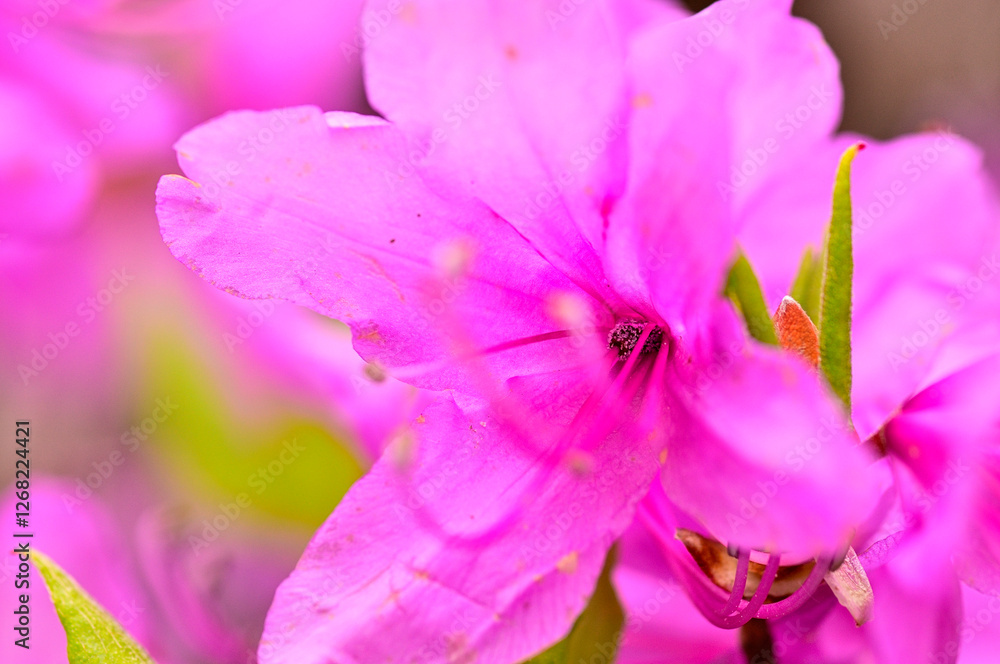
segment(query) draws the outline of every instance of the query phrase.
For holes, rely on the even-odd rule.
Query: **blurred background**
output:
[[[819,25],[840,60],[846,94],[842,129],[884,139],[934,126],[946,125],[984,147],[992,173],[1000,172],[1000,2],[984,0],[795,0],[793,13]],[[685,4],[697,11],[713,3],[706,0],[689,0]]]
[[[361,0],[0,0],[0,217],[0,420],[9,438],[0,475],[4,548],[13,526],[14,421],[30,420],[31,526],[37,545],[68,570],[163,662],[251,662],[274,588],[289,573],[311,534],[376,455],[384,441],[420,407],[421,395],[380,375],[354,356],[344,327],[287,305],[247,302],[217,291],[171,257],[160,238],[153,207],[158,176],[178,170],[171,145],[186,129],[231,109],[263,109],[302,104],[370,113],[362,91],[360,49],[379,26],[360,26]],[[881,138],[945,124],[983,146],[992,171],[1000,175],[1000,4],[990,0],[798,0],[794,11],[820,25],[842,62],[846,94],[843,128]],[[0,642],[3,662],[65,662],[65,639],[42,590],[34,587],[34,645],[29,654]],[[10,610],[13,556],[0,561],[0,611]]]

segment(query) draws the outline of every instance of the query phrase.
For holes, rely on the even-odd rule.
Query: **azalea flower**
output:
[[[611,544],[633,523],[636,505],[662,485],[674,523],[737,558],[745,580],[753,556],[765,569],[755,597],[744,605],[739,589],[699,607],[707,614],[737,612],[732,628],[756,616],[778,618],[804,606],[831,570],[864,568],[848,548],[878,501],[880,474],[859,442],[874,436],[929,374],[921,360],[887,381],[874,366],[855,375],[853,422],[824,381],[797,354],[756,344],[721,291],[739,244],[757,266],[771,306],[789,293],[805,246],[819,243],[829,215],[835,160],[852,139],[832,139],[841,106],[837,64],[814,27],[788,16],[790,1],[733,2],[694,17],[664,4],[532,2],[500,9],[481,3],[371,3],[367,15],[392,18],[365,51],[367,95],[386,119],[303,107],[265,113],[232,113],[191,132],[176,145],[184,177],[166,176],[157,191],[161,230],[174,255],[215,286],[252,299],[274,298],[300,304],[349,324],[360,357],[401,380],[442,393],[391,446],[322,527],[275,599],[258,653],[262,662],[361,661],[521,661],[563,637],[590,595]],[[903,248],[901,259],[884,260],[871,245],[859,248],[856,342],[865,353],[901,328],[871,313],[888,285],[896,308],[969,268],[969,242]],[[954,139],[959,160],[949,177],[970,176],[959,199],[978,240],[992,236],[995,206],[965,147]],[[798,562],[808,573],[784,604],[763,605],[779,569]],[[874,146],[864,156],[876,174],[893,174],[898,162],[897,146]],[[241,146],[270,128],[273,138],[258,159],[240,159]],[[339,247],[333,257],[302,269],[302,258],[331,243]],[[941,372],[967,366],[973,353],[961,351]],[[879,179],[860,168],[855,185],[864,191]],[[739,511],[763,489],[767,498],[743,518]],[[924,184],[941,176],[923,170]],[[937,338],[922,359],[943,346]]]

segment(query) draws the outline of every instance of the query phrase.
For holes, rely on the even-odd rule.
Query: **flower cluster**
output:
[[[370,1],[366,12],[381,28],[364,49],[367,92],[380,117],[302,107],[287,109],[264,158],[240,160],[241,146],[270,127],[270,113],[234,112],[191,131],[176,145],[183,176],[164,176],[156,194],[163,239],[177,258],[215,286],[247,298],[291,301],[348,324],[356,352],[378,370],[436,395],[325,522],[275,597],[257,655],[264,664],[326,662],[520,662],[563,639],[584,609],[607,562],[626,619],[610,650],[621,661],[956,661],[963,640],[961,585],[995,596],[1000,592],[999,399],[993,385],[1000,363],[1000,292],[991,281],[1000,232],[1000,208],[973,146],[945,132],[870,143],[852,164],[849,199],[839,159],[858,138],[835,134],[841,106],[838,64],[815,27],[790,15],[791,0],[722,0],[694,17],[670,4],[646,2],[395,2]],[[305,269],[302,259],[333,238],[337,249]],[[846,301],[838,355],[835,308]],[[846,245],[850,272],[829,259]],[[838,231],[830,216],[852,217],[856,225]]]

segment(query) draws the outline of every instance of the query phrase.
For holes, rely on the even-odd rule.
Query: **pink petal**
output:
[[[273,541],[242,540],[231,532],[218,539],[206,540],[205,529],[214,528],[207,520],[197,524],[188,521],[184,514],[176,510],[155,509],[145,512],[139,520],[136,536],[138,555],[151,596],[156,600],[161,623],[160,632],[172,634],[178,650],[211,662],[241,664],[253,655],[274,590],[294,565],[294,547],[282,542],[279,534]],[[238,508],[233,502],[224,506]]]
[[[43,30],[24,47],[23,56],[11,59],[7,68],[0,65],[11,76],[27,83],[64,117],[65,121],[74,128],[73,142],[66,146],[87,160],[100,159],[104,165],[130,174],[154,153],[163,150],[178,134],[186,122],[174,82],[179,73],[164,62],[155,62],[149,65],[134,63],[142,55],[133,48],[128,57],[113,58],[92,33],[74,33],[72,39],[54,25]],[[79,147],[80,141],[88,144],[93,156],[86,147]]]
[[[963,586],[962,591],[964,614],[959,641],[961,648],[957,662],[961,664],[991,664],[1000,650],[1000,623],[997,619],[1000,614],[1000,598],[996,594],[984,595]]]
[[[915,576],[932,565],[948,565],[953,557],[962,579],[986,591],[1000,590],[996,569],[1000,561],[1000,529],[996,514],[996,433],[1000,428],[1000,401],[992,388],[1000,363],[999,355],[956,373],[925,390],[909,401],[886,429],[887,452],[908,468],[915,481],[906,483],[907,475],[897,473],[897,482],[903,494],[911,548],[896,559],[897,567]]]
[[[625,612],[625,628],[616,661],[622,664],[721,664],[740,664],[738,632],[713,627],[698,611],[686,596],[683,587],[675,580],[655,538],[637,521],[624,534],[618,545],[618,562],[613,575],[614,585]]]
[[[212,31],[206,39],[198,66],[207,65],[205,91],[214,103],[212,109],[250,108],[263,110],[303,103],[321,103],[326,108],[338,110],[356,110],[362,106],[361,55],[359,44],[364,44],[365,34],[361,31],[360,20],[363,0],[268,0],[251,4],[215,5],[218,16],[212,16]]]
[[[610,278],[616,289],[630,296],[634,307],[650,298],[660,316],[677,332],[699,316],[717,294],[734,249],[735,226],[726,205],[716,191],[714,182],[724,177],[728,167],[729,117],[718,101],[731,82],[733,72],[726,65],[709,77],[686,76],[673,65],[665,64],[663,55],[684,47],[696,19],[654,25],[631,41],[628,70],[631,107],[628,134],[629,156],[626,187],[621,201],[610,212],[606,231]]]
[[[658,310],[675,329],[705,307],[718,291],[734,249],[733,238],[748,202],[782,170],[798,166],[835,127],[839,117],[841,95],[837,63],[816,28],[788,15],[789,3],[719,2],[692,18],[651,28],[633,41],[630,61],[632,110],[628,191],[608,230],[608,244],[619,251],[620,264],[611,279],[621,287],[638,288],[635,273],[651,272],[650,285]],[[823,200],[827,199],[831,180],[824,177]],[[777,218],[787,225],[790,216],[783,211]]]
[[[996,318],[1000,305],[1000,291],[990,286],[998,270],[997,201],[982,170],[979,152],[961,139],[947,134],[923,134],[885,143],[872,143],[855,164],[852,174],[855,230],[854,349],[853,421],[862,439],[872,436],[933,374],[938,377],[978,359],[961,350],[971,327]],[[820,144],[809,158],[763,189],[748,203],[740,239],[761,277],[765,293],[773,307],[789,289],[805,246],[819,249],[830,212],[830,189],[840,150],[855,138],[847,137],[828,144]]]
[[[551,317],[552,298],[560,293],[598,311],[599,307],[550,265],[518,233],[481,203],[436,193],[437,183],[416,172],[405,178],[395,172],[407,159],[407,143],[399,130],[377,118],[345,114],[321,115],[316,109],[305,107],[267,113],[235,112],[191,132],[177,146],[183,168],[194,181],[171,175],[160,180],[157,211],[164,237],[175,256],[218,287],[249,298],[281,298],[345,321],[352,329],[358,353],[391,369],[415,365],[413,372],[440,371],[411,379],[424,386],[443,385],[456,388],[469,379],[460,367],[437,367],[451,358],[516,340],[561,332],[566,324]],[[487,355],[482,368],[501,377],[564,366],[580,353],[564,336]]]
[[[734,337],[718,346],[714,354],[693,363],[675,384],[675,433],[671,440],[663,480],[669,498],[698,520],[718,541],[774,551],[794,552],[811,555],[841,551],[876,502],[872,480],[866,471],[868,460],[857,448],[857,440],[835,399],[812,369],[796,357]],[[725,316],[719,316],[718,325],[725,325]]]
[[[858,629],[847,611],[839,607],[824,613],[795,615],[773,625],[777,653],[789,661],[809,661],[827,664],[852,664],[856,662],[932,662],[936,664],[953,664],[961,646],[962,598],[958,584],[952,579],[936,584],[926,579],[915,588],[909,587],[910,580],[900,584],[900,577],[887,566],[869,572],[875,595],[873,619]]]
[[[401,5],[386,0],[369,4],[364,22],[383,22],[385,26],[366,52],[366,79],[371,102],[390,119],[416,131],[423,143],[418,155],[454,177],[524,234],[550,261],[591,292],[605,292],[601,261],[605,210],[622,191],[627,156],[626,131],[629,113],[624,66],[628,41],[639,17],[669,22],[686,14],[672,7],[645,2],[567,3],[554,0],[532,3],[445,2],[430,0]]]
[[[1000,207],[982,170],[980,152],[960,139],[949,135],[923,135],[872,148],[855,165],[856,273],[854,347],[854,420],[861,436],[869,435],[917,388],[937,350],[949,342],[950,331],[973,323],[981,316],[995,317],[1000,308],[1000,290],[982,284],[996,278],[998,237],[997,223]]]
[[[656,470],[655,451],[627,436],[614,437],[593,450],[592,472],[582,474],[540,459],[513,430],[479,407],[462,410],[448,401],[429,408],[413,426],[412,434],[399,440],[347,496],[313,540],[292,576],[279,588],[258,653],[263,664],[339,661],[435,662],[450,658],[456,661],[519,662],[564,636],[592,591],[609,546],[630,521],[632,505],[645,493]],[[544,392],[535,395],[543,404],[561,397],[579,405],[580,389],[550,378]]]

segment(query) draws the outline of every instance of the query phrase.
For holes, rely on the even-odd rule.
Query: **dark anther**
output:
[[[730,543],[727,548],[727,552],[730,557],[735,558],[739,557],[739,546],[733,543]]]
[[[617,350],[620,359],[626,359],[631,355],[643,333],[647,323],[635,320],[627,320],[618,323],[610,332],[608,340],[608,348]],[[657,352],[663,344],[663,329],[655,325],[647,338],[640,352],[644,354],[651,354]]]

